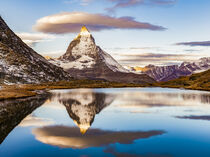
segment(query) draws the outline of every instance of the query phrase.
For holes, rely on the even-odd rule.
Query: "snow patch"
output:
[[[82,56],[78,59],[74,61],[57,60],[52,60],[48,61],[51,62],[51,63],[63,68],[65,70],[67,70],[71,68],[80,69],[80,70],[86,68],[92,68],[92,67],[95,63],[94,59],[88,56],[82,55],[84,56]]]
[[[74,46],[71,52],[72,56],[75,56],[73,57],[77,58],[84,55],[96,55],[96,49],[95,51],[96,47],[94,41],[91,37],[85,36],[81,36],[80,41],[75,47]]]
[[[101,50],[102,51],[98,51],[100,52],[100,56],[104,58],[103,59],[105,63],[109,68],[115,72],[119,71],[121,72],[128,73],[132,72],[122,67],[123,66],[119,64],[112,56],[105,52]]]

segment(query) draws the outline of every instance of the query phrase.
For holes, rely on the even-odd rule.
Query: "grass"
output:
[[[38,93],[31,91],[30,91],[19,89],[5,89],[7,88],[0,90],[0,100],[9,99],[22,98],[27,97],[34,96]]]
[[[85,88],[114,88],[133,87],[141,87],[150,86],[149,84],[144,86],[139,84],[134,84],[120,83],[112,82],[97,80],[74,80],[70,81],[67,81],[55,82],[39,84],[32,84],[12,85],[3,85],[3,87],[4,88],[0,89],[0,100],[5,99],[10,99],[27,97],[36,95],[38,93],[35,91],[40,90],[44,90],[46,91],[54,89],[66,89]]]
[[[181,77],[177,79],[166,82],[155,83],[154,86],[166,87],[173,88],[182,88],[196,90],[201,90],[210,91],[210,70],[207,70],[207,71],[195,74],[193,74],[190,76]]]

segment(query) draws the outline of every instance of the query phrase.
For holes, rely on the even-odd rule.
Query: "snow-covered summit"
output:
[[[81,30],[79,34],[81,36],[85,36],[90,37],[91,35],[91,34],[87,28],[85,27],[87,26],[82,26]]]
[[[145,74],[139,74],[132,72],[127,69],[126,69],[115,60],[112,56],[105,52],[98,46],[95,44],[95,40],[91,34],[85,26],[83,26],[80,32],[76,38],[71,42],[65,54],[61,56],[58,60],[51,60],[50,62],[63,68],[78,79],[100,79],[117,82],[132,83],[150,83],[154,82],[154,80]]]
[[[99,58],[103,59],[104,63],[111,69],[115,72],[118,71],[124,72],[128,72],[130,71],[126,69],[121,66],[115,59],[105,52],[98,47],[95,43],[95,41],[91,34],[85,26],[83,26],[80,32],[76,38],[71,42],[66,52],[63,56],[60,57],[59,61],[53,62],[58,65],[59,65],[65,69],[66,71],[70,68],[80,69],[81,70],[87,68],[93,68]]]
[[[78,35],[70,44],[65,54],[59,58],[59,60],[66,61],[75,61],[75,65],[77,63],[78,66],[75,67],[73,64],[68,65],[70,69],[71,65],[72,65],[72,68],[79,68],[79,69],[84,66],[85,67],[90,67],[90,65],[94,64],[93,59],[91,58],[95,58],[97,56],[96,47],[97,47],[95,43],[94,39],[88,30],[84,25],[81,29],[80,33]]]

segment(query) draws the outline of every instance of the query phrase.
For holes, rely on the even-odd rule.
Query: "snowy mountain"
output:
[[[99,79],[117,82],[132,83],[141,83],[143,84],[148,83],[152,83],[155,81],[154,80],[145,74],[138,74],[134,72],[132,72],[124,68],[113,58],[107,53],[103,51],[100,47],[95,44],[95,40],[85,26],[83,26],[80,33],[79,34],[70,44],[65,54],[58,59],[56,60],[50,60],[50,62],[54,64],[63,68],[73,76],[79,79]]]
[[[25,44],[7,25],[1,17],[0,18],[0,83],[7,83],[5,84],[14,83],[38,83],[42,82],[55,81],[68,80],[70,77],[68,73],[63,70],[63,69],[52,64],[48,62],[45,58],[38,54],[32,49]]]
[[[83,134],[89,129],[94,120],[96,114],[100,113],[104,108],[111,104],[111,103],[114,99],[114,96],[112,95],[101,93],[96,93],[91,89],[78,89],[78,90],[67,93],[57,95],[59,102],[63,104],[66,108],[70,117],[72,118],[76,125],[80,128],[80,132]]]
[[[206,57],[208,58],[202,58],[197,61],[193,62],[184,62],[180,65],[161,66],[148,65],[142,69],[142,72],[148,75],[157,81],[167,81],[175,79],[180,77],[181,76],[187,76],[196,73],[202,72],[207,70],[210,69],[210,57]]]

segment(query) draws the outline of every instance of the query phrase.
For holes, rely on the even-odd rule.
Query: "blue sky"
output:
[[[78,33],[77,29],[73,29],[72,23],[79,20],[79,24],[84,24],[88,25],[96,41],[97,45],[99,45],[121,63],[125,65],[137,66],[136,65],[142,66],[150,63],[159,65],[172,64],[184,61],[192,60],[206,56],[209,56],[210,38],[210,1],[208,0],[5,0],[0,2],[0,14],[15,33],[16,33],[26,42],[39,53],[43,55],[48,55],[56,57],[62,55],[70,42]],[[65,22],[69,27],[69,31],[63,31],[61,35],[57,30],[63,30],[63,23],[59,23],[58,29],[49,31],[48,23],[46,27],[46,19],[50,16],[56,20],[55,15],[60,18],[62,12],[69,16]],[[83,18],[86,13],[89,17],[97,15],[101,16],[102,21],[96,20],[91,20],[91,25],[85,22]],[[44,17],[46,17],[43,25],[44,29],[37,29],[38,21]],[[107,28],[101,26],[106,17],[109,17],[111,24],[109,23]],[[73,18],[74,13],[79,13],[82,15],[77,18]],[[116,21],[122,17],[130,17],[123,21]],[[141,27],[142,22],[151,25],[145,27]],[[121,26],[128,21],[125,29]],[[134,27],[129,22],[136,22]],[[153,26],[158,29],[151,30]],[[113,25],[115,21],[119,24]],[[100,26],[100,31],[96,30]],[[159,27],[165,28],[167,29],[159,29]],[[197,44],[205,42],[207,44]]]

